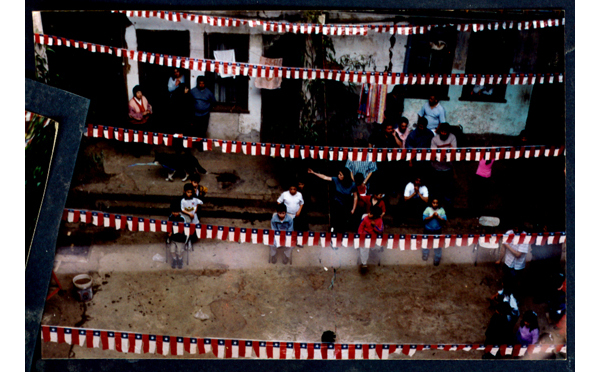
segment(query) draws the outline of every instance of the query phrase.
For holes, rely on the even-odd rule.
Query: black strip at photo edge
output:
[[[26,372],[32,369],[34,359],[39,359],[40,355],[33,356],[39,352],[40,325],[53,267],[56,242],[61,219],[75,165],[80,143],[84,128],[90,101],[87,99],[50,86],[26,79],[25,84],[25,109],[57,121],[59,126],[45,194],[41,207],[37,224],[31,245],[31,250],[25,270],[25,331],[25,352]]]
[[[559,7],[564,10],[567,26],[565,30],[566,116],[567,162],[567,190],[566,194],[567,208],[567,255],[571,259],[567,260],[568,306],[567,346],[569,351],[566,362],[550,363],[543,361],[518,362],[519,370],[534,371],[543,365],[545,370],[557,370],[574,369],[574,248],[574,177],[574,69],[574,53],[567,53],[574,45],[574,2],[566,0],[551,2],[543,0],[527,3],[527,8]],[[43,371],[58,370],[85,370],[89,372],[99,370],[143,370],[164,371],[176,369],[184,371],[198,370],[196,365],[185,360],[125,360],[103,360],[101,364],[94,360],[39,360],[39,356],[25,366],[28,372],[34,364],[37,370]],[[383,367],[392,368],[399,368],[397,364],[392,367],[391,362],[397,363],[404,361],[380,361],[374,364],[367,361],[345,361],[341,363],[310,361],[286,361],[286,363],[278,363],[277,367],[284,370],[301,368],[309,370],[346,370],[350,366],[365,370],[379,370]],[[415,361],[410,362],[410,370],[423,370],[438,366],[454,370],[465,369],[476,371],[505,371],[507,367],[516,368],[516,364],[509,361],[496,361],[491,364],[484,361],[447,361]],[[239,360],[202,360],[203,371],[238,369],[242,365]],[[479,8],[497,9],[502,8],[515,8],[523,5],[515,0],[508,0],[494,3],[485,1],[479,3]],[[273,361],[264,361],[252,360],[242,364],[247,370],[263,370],[267,366],[274,367]],[[31,26],[31,19],[26,17],[26,36],[25,53],[27,57],[34,52],[30,42],[33,37],[33,31],[27,25]],[[305,1],[301,8],[331,8],[334,4],[321,1]],[[341,10],[364,8],[364,2],[353,0],[336,7]],[[184,0],[176,0],[178,8],[197,8],[199,4]],[[407,4],[381,2],[376,8],[381,9],[387,5],[391,8],[414,7]],[[26,0],[26,14],[37,7],[41,0]],[[222,0],[219,6],[236,6],[243,8],[245,2]],[[79,8],[84,9],[94,5],[95,0],[87,0],[78,4]],[[133,0],[128,8],[137,8],[146,2],[143,0]],[[435,1],[438,9],[450,6],[448,0]],[[152,6],[167,9],[175,5],[171,2],[160,7],[159,1]],[[467,8],[467,2],[453,2],[452,6]],[[32,64],[28,64],[26,59],[26,75],[30,76]],[[284,0],[280,7],[289,8],[292,3]],[[34,325],[39,339],[39,328],[40,324],[39,319]],[[31,361],[31,353],[26,350],[26,361]],[[433,9],[430,4],[420,3],[423,8]],[[28,332],[30,323],[26,314],[26,324]],[[206,6],[210,8],[216,4],[210,1]],[[110,8],[123,8],[118,4],[108,1],[116,5]],[[49,280],[42,284],[47,289]],[[107,2],[100,7],[110,7]],[[264,8],[273,9],[274,4]],[[39,311],[43,311],[43,302]],[[79,146],[79,138],[75,146]],[[408,364],[401,364],[406,368]]]

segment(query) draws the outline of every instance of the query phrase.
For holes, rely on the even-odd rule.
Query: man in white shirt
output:
[[[282,193],[280,197],[276,200],[278,204],[285,204],[287,209],[287,213],[292,219],[299,215],[300,215],[304,202],[303,198],[301,193],[297,191],[297,186],[294,185],[289,187],[289,190]]]
[[[504,243],[501,247],[500,257],[496,263],[500,265],[504,257],[503,274],[503,288],[507,293],[515,294],[519,287],[524,271],[526,264],[526,257],[529,251],[529,244],[517,244],[521,233],[526,233],[517,226],[512,230],[506,231],[507,235],[515,234],[513,243]]]
[[[420,177],[416,177],[414,182],[410,182],[406,185],[404,193],[405,207],[406,212],[405,217],[413,218],[417,218],[421,219],[423,212],[427,206],[429,195],[428,188],[422,184],[422,181]]]

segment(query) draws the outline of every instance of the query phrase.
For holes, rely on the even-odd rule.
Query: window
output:
[[[452,67],[454,58],[457,39],[457,32],[455,28],[445,27],[440,27],[423,34],[410,35],[408,39],[404,70],[407,73],[419,73],[423,74],[428,73],[448,74],[452,73]],[[427,99],[433,94],[443,100],[448,100],[448,85],[437,86],[421,85],[406,85],[406,98],[418,98]]]
[[[244,76],[239,76],[222,78],[218,73],[206,72],[206,86],[212,90],[218,103],[213,107],[213,111],[239,112],[248,112],[248,77]],[[205,34],[205,59],[216,59],[214,51],[234,50],[236,62],[248,62],[249,50],[249,35],[227,34],[222,34],[215,33],[211,34]]]
[[[466,74],[505,74],[509,73],[513,63],[515,52],[515,47],[518,36],[518,31],[511,30],[503,31],[487,31],[472,32],[469,41],[466,69]],[[477,101],[506,103],[505,99],[506,85],[465,85],[462,90],[462,94],[459,100],[468,101]]]

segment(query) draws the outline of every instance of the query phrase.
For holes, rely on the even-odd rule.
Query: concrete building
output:
[[[563,72],[563,27],[552,27],[543,29],[487,31],[457,31],[455,27],[439,27],[420,35],[404,35],[370,32],[366,35],[342,36],[301,35],[264,31],[262,27],[221,27],[187,21],[175,22],[158,18],[128,17],[124,14],[103,14],[105,18],[128,18],[104,27],[120,29],[122,48],[185,56],[201,59],[215,59],[214,50],[234,49],[236,61],[258,64],[261,56],[283,59],[283,67],[321,67],[325,64],[344,69],[354,69],[358,66],[367,71],[385,71],[419,73],[535,73]],[[405,88],[404,115],[414,124],[417,119],[417,113],[433,90],[439,95],[447,114],[447,121],[454,125],[461,125],[465,133],[478,134],[488,133],[515,136],[529,124],[527,119],[534,117],[539,121],[556,120],[551,127],[560,132],[564,130],[564,89],[555,87],[529,85],[487,86],[409,86]],[[255,138],[258,132],[264,142],[266,133],[279,126],[294,128],[305,118],[298,113],[310,98],[306,84],[284,78],[280,89],[269,92],[255,87],[255,79],[242,76],[221,78],[207,71],[208,87],[215,93],[219,104],[214,108],[208,132],[209,137],[226,139]],[[482,14],[471,20],[463,18],[463,12],[450,19],[432,18],[424,15],[384,14],[349,12],[318,12],[278,11],[258,12],[223,11],[197,13],[225,17],[299,23],[324,21],[328,24],[378,24],[391,25],[456,23],[501,21],[510,15]],[[130,99],[134,85],[143,84],[148,90],[148,96],[156,102],[156,92],[163,88],[172,69],[123,58],[122,84],[124,88],[112,87],[113,91],[126,91]],[[43,27],[47,34],[53,28],[64,30],[66,25],[57,26],[57,16],[43,13]],[[200,71],[190,71],[186,73],[193,89]],[[321,106],[314,117],[316,121],[329,118]],[[555,13],[539,13],[532,18],[547,19],[556,17]],[[355,102],[349,102],[345,109],[356,112]],[[285,141],[274,134],[265,139]],[[545,105],[534,104],[536,94]],[[310,57],[315,53],[320,54],[322,62]],[[353,86],[354,94],[358,96],[359,86]],[[54,67],[50,56],[50,71]]]

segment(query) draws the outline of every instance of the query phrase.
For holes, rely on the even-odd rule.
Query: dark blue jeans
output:
[[[434,260],[438,261],[441,259],[442,255],[442,248],[435,248],[433,249],[434,253]],[[440,235],[441,233],[441,229],[439,230],[429,230],[425,229],[423,234],[432,235]],[[424,248],[422,249],[422,253],[424,257],[429,255],[429,250],[428,248]]]

